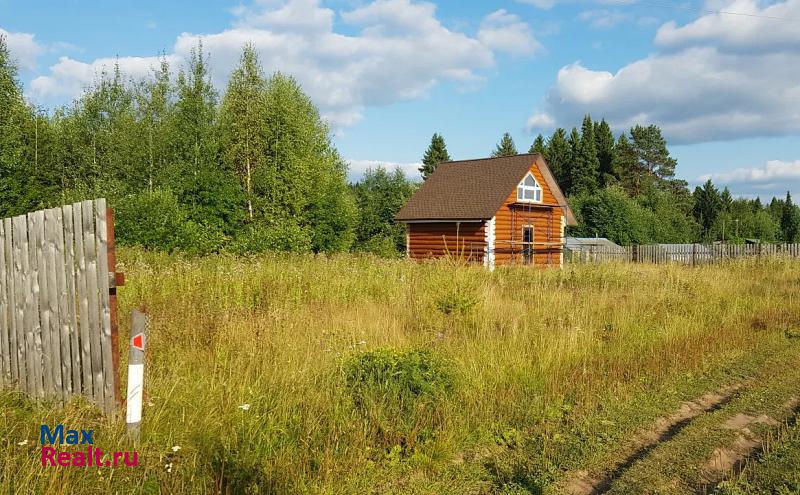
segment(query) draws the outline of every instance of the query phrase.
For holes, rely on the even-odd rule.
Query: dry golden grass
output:
[[[222,487],[241,493],[486,492],[533,488],[549,483],[561,470],[591,457],[621,436],[698,388],[748,371],[760,357],[788,346],[784,331],[800,325],[800,311],[794,291],[800,278],[800,266],[787,261],[747,261],[698,268],[640,265],[573,266],[563,270],[499,269],[493,273],[446,262],[423,264],[348,255],[333,258],[276,254],[247,259],[219,256],[190,260],[126,249],[119,253],[128,284],[120,290],[122,335],[127,335],[130,308],[146,305],[151,316],[145,387],[151,404],[145,406],[142,444],[138,448],[143,466],[117,469],[43,468],[39,465],[38,426],[43,423],[94,429],[98,448],[129,450],[120,420],[99,418],[87,405],[71,404],[63,410],[29,404],[10,394],[0,396],[0,465],[0,491],[98,493],[214,493]],[[430,433],[401,449],[376,439],[371,421],[354,407],[343,378],[342,365],[351,355],[377,348],[428,349],[449,363],[454,374],[454,390],[440,401],[434,417],[424,412],[412,422]],[[508,450],[516,450],[513,464],[524,468],[524,476],[508,475],[505,465]]]

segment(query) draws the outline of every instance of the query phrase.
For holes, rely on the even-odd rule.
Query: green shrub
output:
[[[278,224],[255,223],[244,230],[237,236],[230,249],[235,253],[245,255],[262,253],[268,251],[280,251],[307,252],[311,250],[311,235],[309,230],[290,222]]]
[[[219,228],[202,225],[188,219],[187,212],[170,190],[157,190],[151,193],[145,192],[125,196],[114,204],[115,210],[116,235],[121,244],[143,246],[150,249],[161,249],[170,252],[178,250],[193,255],[200,255],[219,251],[226,242],[226,238]]]
[[[377,349],[350,357],[344,364],[345,381],[356,409],[364,417],[366,427],[370,430],[381,447],[397,452],[398,445],[404,456],[414,450],[415,444],[431,439],[442,425],[441,403],[454,386],[453,375],[448,364],[429,350],[415,350],[401,351],[390,349]]]
[[[464,315],[470,312],[475,307],[478,302],[478,299],[475,295],[467,293],[452,292],[441,296],[434,302],[438,310],[445,314],[459,314]]]

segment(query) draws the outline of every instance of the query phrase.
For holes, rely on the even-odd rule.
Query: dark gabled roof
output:
[[[575,219],[551,172],[540,154],[523,154],[511,156],[441,163],[395,217],[400,221],[439,220],[483,220],[492,218],[533,165],[537,164],[559,206],[565,209],[568,225],[576,225]]]

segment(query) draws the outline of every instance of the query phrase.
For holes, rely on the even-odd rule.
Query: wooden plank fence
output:
[[[676,263],[695,266],[702,264],[717,263],[727,260],[745,258],[754,258],[781,257],[800,258],[800,244],[785,244],[664,244],[621,246],[583,246],[578,249],[565,249],[565,261],[571,263],[633,262],[654,263]]]
[[[107,223],[107,211],[105,198],[30,213],[0,220],[0,386],[16,388],[32,397],[65,401],[76,395],[83,395],[107,412],[114,410],[119,398],[117,360],[113,357],[112,336],[112,305],[109,297],[117,279],[109,271],[110,238],[113,245],[113,223]]]

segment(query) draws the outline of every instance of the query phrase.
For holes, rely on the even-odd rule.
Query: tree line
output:
[[[221,95],[211,84],[209,58],[199,43],[183,67],[172,68],[164,58],[148,78],[128,79],[117,66],[98,75],[96,81],[71,103],[48,112],[25,101],[16,66],[0,36],[0,218],[94,197],[106,197],[115,209],[118,242],[198,254],[224,250],[239,253],[284,250],[307,252],[338,252],[358,249],[392,257],[404,252],[404,227],[393,218],[418,186],[398,169],[371,168],[357,184],[347,184],[347,165],[332,143],[331,130],[295,79],[279,72],[265,75],[252,46],[246,45]],[[728,190],[719,191],[710,183],[690,194],[685,183],[674,178],[675,164],[657,127],[637,127],[615,140],[606,121],[594,122],[587,116],[580,131],[559,129],[547,140],[538,135],[530,150],[544,154],[581,222],[574,235],[605,236],[619,242],[686,242],[697,240],[760,238],[766,241],[796,239],[800,214],[789,198],[762,205],[757,201],[732,199]],[[423,157],[422,178],[432,174],[438,164],[451,159],[443,137],[436,133]],[[517,153],[510,135],[504,135],[493,156]]]
[[[670,155],[666,141],[658,127],[637,125],[615,138],[606,120],[594,121],[586,114],[580,128],[573,127],[569,133],[560,127],[547,139],[541,134],[537,136],[527,152],[543,154],[578,220],[578,226],[569,228],[569,235],[588,237],[605,237],[620,244],[681,243],[725,241],[730,242],[800,242],[800,208],[794,204],[788,191],[785,199],[774,198],[766,205],[758,199],[733,198],[727,187],[720,190],[710,180],[691,191],[686,181],[675,177],[677,161]],[[435,134],[423,158],[422,174],[425,179],[435,170],[436,163],[449,160],[443,136]],[[490,155],[494,157],[519,154],[510,134],[506,132]]]
[[[313,103],[293,78],[280,73],[264,75],[252,45],[243,47],[241,57],[221,96],[211,84],[209,58],[199,43],[183,68],[171,68],[164,58],[148,78],[127,79],[118,66],[103,72],[74,102],[48,113],[27,103],[5,40],[0,37],[0,218],[94,197],[107,197],[115,210],[118,242],[199,254],[224,250],[246,253],[274,250],[330,252],[364,249],[385,253],[398,252],[398,225],[388,225],[384,217],[401,206],[413,191],[413,185],[383,170],[368,173],[366,180],[353,186],[347,183],[347,165],[332,143],[330,130]],[[399,183],[401,193],[389,199],[382,190]]]

